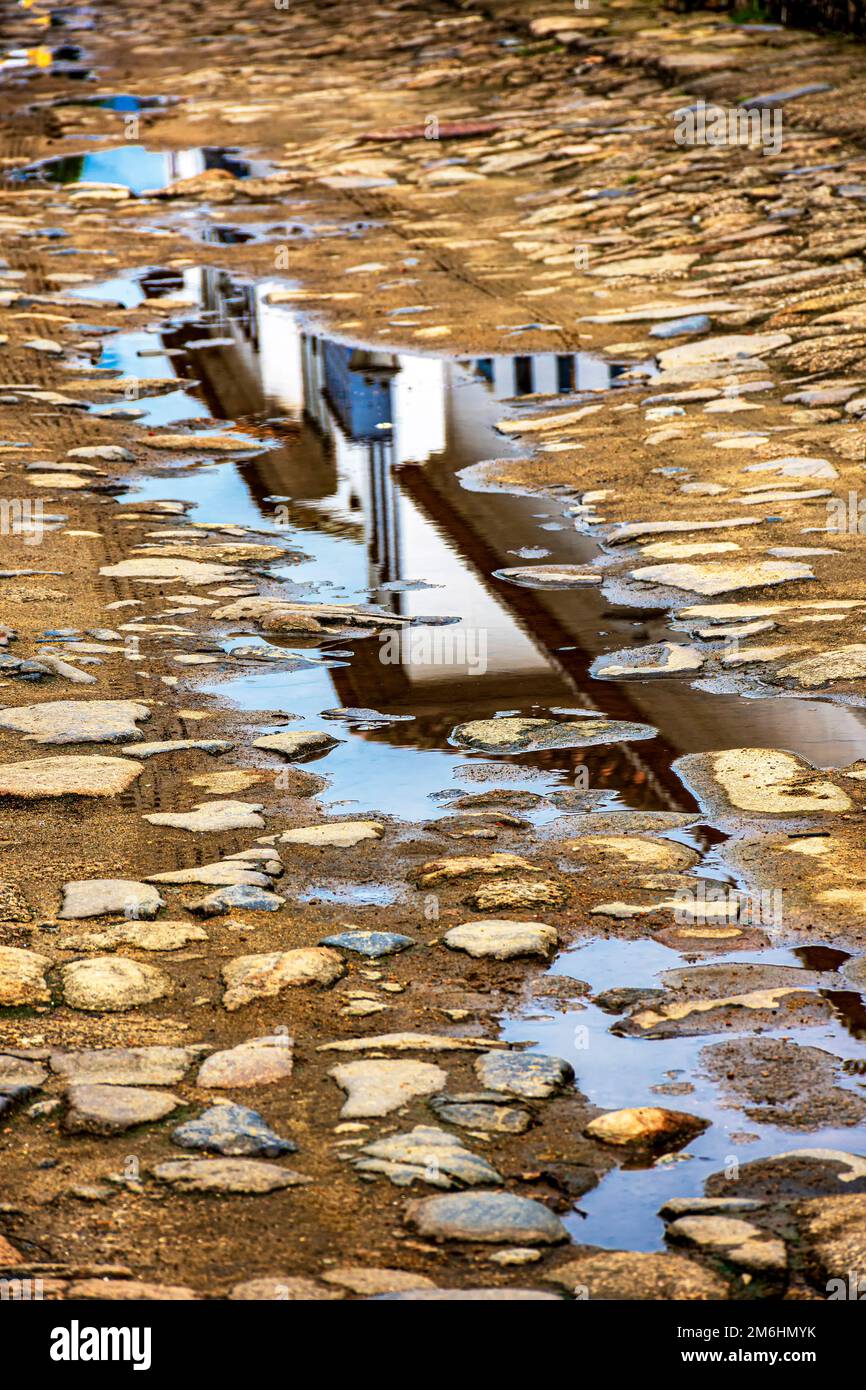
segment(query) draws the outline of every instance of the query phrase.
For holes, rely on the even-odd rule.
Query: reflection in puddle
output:
[[[527,712],[558,706],[592,709],[659,728],[661,738],[648,746],[526,756],[516,762],[564,774],[588,763],[591,783],[630,805],[692,808],[669,764],[679,753],[746,744],[787,746],[818,762],[845,764],[866,754],[866,734],[859,714],[808,701],[750,702],[693,691],[683,680],[596,683],[586,672],[592,659],[610,648],[659,640],[666,635],[664,616],[611,607],[596,590],[529,590],[494,578],[546,521],[563,522],[563,502],[467,491],[455,476],[466,465],[519,450],[493,428],[521,393],[579,393],[616,385],[618,368],[582,354],[513,355],[462,361],[359,347],[306,330],[291,307],[266,302],[274,283],[244,284],[215,270],[153,271],[97,286],[91,294],[131,305],[168,296],[199,306],[161,332],[117,335],[108,340],[100,366],[134,377],[178,378],[178,390],[138,401],[146,425],[225,419],[271,421],[273,448],[244,464],[221,464],[172,479],[171,494],[194,502],[196,520],[232,520],[273,529],[312,557],[291,570],[292,581],[349,601],[374,601],[415,620],[457,614],[467,637],[483,638],[484,663],[447,664],[435,659],[383,662],[379,644],[361,641],[350,664],[292,676],[293,711],[313,720],[332,703],[415,715],[414,724],[352,734],[329,762],[329,773],[350,762],[338,794],[362,798],[363,805],[414,815],[455,768],[446,741],[454,722],[514,708]],[[224,693],[248,709],[282,708],[287,698],[284,674],[264,671],[232,681]],[[596,558],[596,545],[569,524],[544,534],[550,562],[586,564]],[[371,744],[408,755],[410,766],[394,786],[394,765],[371,778],[360,773]],[[418,749],[437,751],[429,777],[419,776]],[[137,495],[165,495],[165,481],[153,479]],[[399,786],[416,786],[411,807],[393,797]],[[184,377],[201,385],[184,390]]]
[[[594,540],[575,531],[561,500],[472,491],[462,486],[457,473],[482,459],[518,454],[520,446],[494,429],[521,395],[548,393],[561,398],[615,387],[626,369],[583,354],[550,353],[461,360],[359,346],[311,331],[288,304],[268,304],[268,294],[284,282],[245,283],[211,268],[180,271],[151,270],[96,286],[91,295],[133,305],[169,296],[197,307],[182,311],[159,333],[120,334],[108,339],[100,366],[134,377],[178,378],[178,390],[136,402],[149,426],[210,419],[266,422],[272,447],[249,462],[217,465],[173,478],[170,493],[194,502],[194,518],[270,528],[311,557],[286,576],[315,595],[360,602],[374,601],[417,622],[458,614],[467,652],[484,659],[447,664],[420,643],[413,660],[384,661],[379,643],[360,640],[348,666],[293,675],[290,697],[283,676],[265,670],[233,681],[223,692],[247,708],[280,708],[291,698],[294,711],[312,720],[333,703],[416,716],[410,725],[353,733],[329,762],[329,772],[361,758],[338,793],[411,816],[455,769],[446,741],[454,723],[512,708],[527,713],[558,706],[600,712],[659,728],[660,739],[642,745],[520,757],[512,765],[566,775],[588,764],[591,787],[610,791],[615,803],[676,809],[693,807],[669,763],[680,753],[743,745],[788,747],[822,765],[844,765],[866,755],[866,731],[861,713],[808,700],[748,701],[696,691],[683,679],[597,682],[587,674],[593,658],[609,650],[668,638],[665,613],[612,606],[595,588],[563,591],[525,588],[494,578],[545,526],[546,563],[590,564],[598,555]],[[371,778],[360,771],[373,746],[409,757],[395,788],[393,763]],[[134,495],[166,495],[166,482],[152,478]],[[437,750],[429,777],[421,773],[417,750]],[[394,795],[400,785],[416,787],[410,806]],[[588,459],[586,485],[595,482]]]
[[[299,901],[311,903],[360,906],[387,906],[396,902],[403,896],[394,886],[386,884],[327,885],[314,883],[298,894]]]
[[[238,152],[217,147],[167,151],[155,151],[139,145],[128,145],[93,152],[52,158],[15,171],[13,177],[18,180],[35,180],[66,185],[78,183],[102,183],[126,187],[135,195],[162,189],[171,184],[212,169],[226,170],[238,178],[264,175],[269,169],[263,162],[255,163],[241,157]]]
[[[105,95],[78,95],[57,98],[46,104],[54,107],[87,106],[121,112],[135,112],[166,107],[177,102],[179,98],[156,95],[143,96],[126,93],[117,93]]]
[[[190,502],[189,520],[246,526],[303,553],[303,560],[271,570],[293,599],[377,604],[412,621],[411,632],[440,634],[441,646],[399,647],[388,659],[376,638],[289,644],[228,634],[226,665],[201,688],[250,711],[272,712],[275,730],[294,714],[293,728],[318,728],[336,711],[375,711],[378,719],[343,718],[337,727],[342,741],[319,767],[330,783],[322,803],[341,814],[372,810],[420,822],[448,813],[449,789],[480,791],[496,785],[542,793],[589,786],[591,808],[695,809],[670,764],[682,752],[749,745],[789,747],[818,763],[843,765],[866,755],[863,715],[810,700],[746,701],[699,692],[677,679],[596,682],[588,673],[593,658],[609,650],[667,637],[665,613],[613,606],[595,589],[531,589],[493,576],[527,551],[544,550],[546,563],[588,565],[600,558],[593,539],[576,531],[567,510],[570,500],[467,490],[457,475],[480,460],[515,455],[520,447],[495,429],[522,398],[575,399],[616,387],[627,369],[576,353],[457,358],[391,351],[323,335],[268,294],[285,282],[244,283],[214,269],[149,270],[90,288],[91,298],[154,307],[161,327],[107,337],[99,368],[131,378],[174,380],[177,388],[138,399],[143,424],[233,421],[263,441],[255,458],[182,468],[140,481],[126,501],[172,497]],[[652,1040],[616,1036],[611,1015],[592,1005],[559,1013],[542,1004],[506,1023],[506,1035],[574,1061],[581,1092],[606,1109],[647,1103],[655,1087],[689,1076],[687,1108],[715,1122],[686,1152],[647,1169],[616,1169],[567,1218],[575,1239],[613,1247],[656,1249],[661,1243],[660,1204],[670,1196],[702,1193],[705,1179],[734,1153],[743,1161],[796,1146],[796,1136],[721,1105],[715,1087],[700,1074],[699,1054],[713,1036]],[[657,739],[588,749],[555,749],[493,763],[448,745],[454,724],[507,711],[526,714],[594,713],[655,726]],[[658,943],[597,939],[561,955],[552,973],[584,979],[596,990],[653,985],[673,954]],[[835,991],[836,1022],[810,1030],[808,1042],[849,1060],[864,1025],[857,996]],[[729,882],[717,832],[702,823],[676,835],[702,853],[701,875]],[[346,890],[315,883],[304,899],[384,906],[394,898],[391,885],[368,884]],[[785,950],[751,958],[832,971],[839,955],[816,944],[808,960]],[[850,1148],[851,1130],[809,1132],[810,1147]],[[255,644],[297,658],[288,666],[249,659]],[[558,813],[549,803],[527,814],[538,825]],[[592,459],[577,487],[594,487]],[[745,1128],[754,1138],[743,1148],[733,1136]],[[445,639],[460,632],[463,648]],[[457,616],[456,628],[435,625]]]

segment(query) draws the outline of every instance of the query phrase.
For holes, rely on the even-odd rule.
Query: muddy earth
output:
[[[513,1299],[818,1300],[866,1268],[866,583],[862,561],[866,513],[866,112],[861,44],[777,26],[620,0],[569,5],[392,1],[0,3],[0,1279],[37,1279],[47,1299]]]

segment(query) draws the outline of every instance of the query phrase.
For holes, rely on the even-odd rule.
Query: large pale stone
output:
[[[424,1052],[445,1051],[482,1051],[499,1046],[504,1047],[505,1043],[498,1043],[493,1040],[475,1037],[460,1037],[412,1032],[400,1032],[341,1040],[319,1045],[317,1050],[348,1052],[373,1050],[378,1051],[420,1051]]]
[[[293,1069],[293,1039],[287,1034],[274,1034],[251,1039],[232,1048],[216,1052],[204,1060],[195,1081],[198,1087],[210,1089],[231,1089],[270,1084],[290,1079]]]
[[[150,1283],[128,1279],[109,1280],[97,1278],[72,1282],[67,1288],[65,1296],[74,1301],[150,1302],[161,1301],[197,1301],[200,1297],[195,1291],[185,1286],[176,1286]]]
[[[554,909],[563,905],[568,896],[563,885],[552,879],[528,879],[505,878],[481,885],[470,894],[468,901],[477,911],[495,913],[502,911],[530,911]]]
[[[320,847],[350,848],[366,840],[377,840],[382,838],[384,827],[381,823],[374,821],[346,821],[295,828],[285,831],[280,837],[280,843],[304,845]]]
[[[586,835],[566,842],[565,846],[569,852],[590,863],[609,860],[615,863],[630,864],[646,869],[663,870],[684,870],[695,866],[699,861],[699,856],[692,850],[681,844],[648,836]]]
[[[143,770],[143,765],[129,758],[104,757],[96,755],[83,756],[67,755],[5,764],[0,767],[0,796],[10,796],[28,800],[69,795],[76,795],[89,797],[118,795],[133,783]]]
[[[28,1006],[50,1002],[50,993],[45,978],[45,973],[53,964],[49,958],[28,950],[0,945],[0,1007]]]
[[[787,1252],[783,1241],[770,1235],[752,1223],[736,1218],[717,1215],[703,1216],[686,1216],[673,1221],[667,1228],[665,1234],[667,1240],[722,1256],[726,1262],[757,1272],[781,1271],[787,1267]]]
[[[515,754],[557,748],[585,747],[654,737],[657,731],[650,726],[590,717],[566,722],[540,718],[505,717],[496,719],[477,720],[456,726],[452,732],[450,741],[457,746],[493,754]]]
[[[149,876],[149,882],[154,883],[185,884],[191,883],[209,886],[225,886],[235,884],[244,884],[267,888],[271,879],[264,873],[258,872],[252,863],[220,861],[215,863],[203,865],[181,870],[167,871]]]
[[[591,570],[584,566],[565,564],[548,564],[542,565],[511,567],[501,569],[495,572],[497,577],[523,587],[542,590],[562,590],[597,585],[603,583],[603,574],[596,570]]]
[[[776,749],[744,748],[711,753],[686,755],[675,763],[676,769],[711,814],[721,814],[739,811],[774,816],[847,812],[854,806],[845,792],[805,760],[792,753]]]
[[[255,999],[277,997],[285,988],[312,985],[328,986],[336,982],[346,971],[339,952],[326,947],[309,947],[282,952],[238,957],[223,967],[222,975],[226,986],[223,1002],[226,1009],[232,1012]]]
[[[79,1051],[55,1052],[50,1055],[51,1070],[72,1084],[146,1086],[162,1086],[180,1084],[195,1058],[195,1048],[152,1047],[89,1049]]]
[[[791,342],[790,335],[784,332],[747,334],[738,334],[704,338],[697,342],[663,350],[658,353],[658,361],[663,371],[674,371],[686,366],[753,357],[772,351]]]
[[[301,761],[324,754],[342,742],[326,731],[316,730],[302,730],[295,732],[286,732],[263,736],[253,742],[253,747],[265,751],[278,753],[290,761]]]
[[[403,1060],[360,1060],[338,1065],[328,1073],[347,1094],[347,1099],[340,1113],[343,1118],[377,1117],[392,1113],[417,1097],[430,1095],[444,1090],[448,1080],[447,1073],[435,1064]]]
[[[815,577],[810,566],[802,562],[788,561],[756,561],[752,560],[739,563],[667,564],[644,566],[630,572],[630,577],[640,582],[674,588],[709,596],[746,589],[761,588],[799,580],[811,580]]]
[[[512,921],[503,919],[471,922],[458,925],[446,932],[443,939],[450,948],[463,951],[476,958],[487,957],[504,961],[518,956],[531,955],[548,956],[557,944],[558,936],[554,928],[543,923]]]
[[[201,751],[214,755],[219,755],[230,750],[234,746],[230,741],[216,739],[206,740],[182,739],[167,740],[139,743],[133,748],[120,750],[134,752],[137,758],[147,758],[163,754],[187,751]]]
[[[228,1298],[232,1301],[321,1301],[338,1300],[344,1296],[338,1289],[326,1289],[314,1280],[300,1276],[278,1275],[276,1276],[264,1276],[237,1284],[229,1291]]]
[[[699,521],[691,520],[668,520],[621,523],[607,536],[608,544],[621,544],[647,536],[699,532],[710,530],[737,528],[762,524],[759,518],[741,517]]]
[[[218,1159],[174,1159],[155,1165],[152,1170],[154,1176],[182,1192],[195,1192],[207,1194],[234,1194],[261,1195],[308,1183],[312,1180],[268,1160],[244,1158],[222,1158]]]
[[[597,1252],[552,1269],[542,1277],[583,1297],[595,1300],[687,1302],[730,1299],[729,1285],[717,1273],[686,1257],[670,1253],[607,1250]]]
[[[151,1090],[119,1085],[72,1085],[68,1092],[69,1109],[64,1119],[64,1128],[71,1133],[109,1134],[121,1132],[141,1124],[157,1122],[171,1113],[180,1103],[175,1095],[159,1090]]]
[[[161,558],[137,558],[123,560],[116,564],[102,567],[99,572],[102,576],[153,581],[178,581],[195,586],[212,584],[229,581],[235,577],[235,571],[225,565],[186,559],[165,557]]]
[[[200,541],[189,544],[179,543],[156,546],[141,546],[136,548],[136,554],[161,557],[166,556],[196,560],[204,558],[209,562],[232,564],[253,564],[266,563],[279,559],[287,560],[290,554],[283,547],[249,542],[229,542],[218,544],[209,544],[204,551]]]
[[[678,643],[664,642],[640,648],[632,648],[608,653],[595,659],[591,667],[591,675],[597,679],[647,678],[653,676],[663,676],[700,669],[704,663],[705,657],[693,647]]]
[[[63,901],[57,917],[64,919],[82,919],[106,915],[121,914],[130,919],[153,919],[165,903],[158,890],[150,885],[131,880],[117,879],[97,879],[91,880],[70,881],[63,885]]]
[[[677,275],[687,270],[699,257],[696,252],[661,252],[651,256],[623,258],[619,260],[603,260],[601,264],[589,269],[586,273],[604,278],[636,277],[641,278]],[[577,16],[578,25],[564,24],[564,28],[579,27],[580,16]]]
[[[860,680],[866,675],[866,644],[850,644],[801,659],[777,671],[773,681],[792,680],[802,688],[816,689],[842,681]]]
[[[523,857],[509,853],[494,853],[484,856],[457,856],[430,861],[422,865],[419,871],[418,882],[421,887],[433,887],[438,883],[478,875],[489,877],[516,871],[538,873],[543,871]]]
[[[171,980],[164,972],[153,966],[117,956],[106,956],[74,961],[62,967],[61,976],[65,1001],[70,1007],[84,1011],[103,1012],[120,1012],[153,1002],[171,993],[173,988]]]
[[[396,1186],[407,1186],[417,1181],[445,1189],[455,1186],[473,1186],[502,1182],[501,1175],[484,1158],[469,1151],[458,1138],[436,1127],[419,1125],[407,1133],[390,1136],[363,1146],[354,1167],[361,1173],[387,1176]]]
[[[66,701],[50,701],[39,704],[10,707],[0,711],[0,728],[23,734],[26,740],[40,744],[54,744],[96,742],[120,742],[142,738],[135,722],[150,719],[150,709],[145,705],[134,701],[116,700],[70,700]]]
[[[527,1245],[554,1244],[567,1240],[568,1234],[562,1222],[545,1206],[534,1200],[504,1192],[481,1192],[432,1197],[411,1202],[407,1205],[406,1220],[424,1237],[461,1240],[472,1242]]]
[[[151,824],[162,825],[197,832],[227,831],[242,829],[262,829],[265,823],[259,813],[264,809],[262,804],[230,800],[216,800],[199,803],[189,812],[160,812],[148,814],[142,817]]]
[[[143,951],[170,952],[180,950],[191,944],[208,941],[207,933],[199,925],[183,921],[165,921],[155,922],[131,922],[109,926],[99,931],[82,931],[64,937],[61,944],[64,950],[104,952],[125,946]]]
[[[375,1267],[346,1265],[333,1268],[321,1273],[323,1281],[356,1294],[370,1296],[419,1289],[436,1289],[434,1281],[427,1276],[405,1270]]]

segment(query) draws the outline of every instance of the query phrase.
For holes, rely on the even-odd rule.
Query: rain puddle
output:
[[[709,1128],[682,1151],[647,1166],[625,1166],[610,1171],[594,1189],[580,1198],[574,1212],[563,1218],[575,1241],[610,1248],[653,1250],[663,1248],[663,1224],[656,1213],[672,1197],[702,1197],[707,1178],[735,1161],[743,1163],[799,1148],[859,1150],[852,1127],[794,1130],[760,1122],[745,1115],[739,1106],[723,1104],[699,1057],[704,1049],[732,1038],[731,1032],[665,1039],[621,1037],[611,1031],[617,1017],[588,1002],[582,1010],[558,1011],[534,1004],[531,1015],[504,1020],[503,1036],[511,1042],[530,1042],[542,1052],[571,1059],[580,1090],[594,1105],[607,1109],[654,1104],[682,1109],[711,1121]],[[608,989],[659,987],[661,974],[677,965],[677,957],[666,947],[653,941],[594,940],[560,954],[549,974],[579,979],[589,984],[594,996]],[[838,1019],[826,1027],[809,1028],[797,1039],[845,1060],[861,1058],[863,1031],[850,1027],[841,1010]],[[838,960],[803,959],[803,952],[781,949],[712,956],[714,966],[741,962],[816,970],[837,968]],[[688,1082],[694,1089],[686,1093],[653,1092],[653,1088]],[[791,1028],[761,1031],[761,1039],[791,1037]],[[841,1074],[836,1084],[857,1091]],[[827,953],[832,959],[845,954],[834,951]]]
[[[255,221],[255,208],[251,206],[242,213],[243,219],[232,223],[222,223],[196,209],[179,211],[170,219],[170,230],[184,234],[199,242],[228,245],[250,242],[293,242],[336,237],[359,239],[377,224],[368,220],[356,220],[345,222],[316,223],[294,218],[284,221]],[[296,206],[300,209],[309,206],[308,200],[300,199]],[[293,208],[292,200],[284,200],[282,207]],[[153,226],[149,230],[161,230],[160,226]]]
[[[47,104],[53,107],[86,106],[126,113],[131,113],[162,108],[175,104],[180,98],[157,95],[146,96],[123,93],[78,95],[55,98]]]
[[[175,182],[215,169],[225,170],[239,178],[265,176],[271,168],[266,162],[246,160],[237,150],[219,147],[202,147],[182,150],[158,151],[139,145],[126,145],[98,151],[55,157],[15,171],[12,179],[67,185],[81,183],[109,184],[127,188],[136,196],[162,189]]]
[[[594,540],[578,531],[568,511],[576,496],[545,498],[469,489],[460,474],[482,460],[515,456],[521,447],[494,428],[528,397],[580,401],[629,381],[629,365],[571,352],[460,358],[389,350],[327,336],[288,305],[267,302],[282,281],[247,282],[212,268],[148,269],[88,288],[89,299],[152,306],[159,327],[107,336],[97,368],[133,379],[175,379],[176,388],[132,401],[147,426],[190,422],[206,432],[229,420],[252,434],[249,457],[173,468],[135,483],[122,500],[181,499],[192,522],[235,523],[304,555],[269,571],[297,601],[371,602],[412,620],[408,638],[387,649],[377,638],[312,643],[230,635],[223,663],[210,668],[200,689],[256,714],[259,731],[328,727],[342,741],[319,766],[330,782],[323,804],[342,814],[376,811],[419,823],[448,813],[453,796],[500,786],[555,795],[574,786],[591,795],[593,809],[697,810],[670,764],[685,752],[748,745],[786,747],[822,765],[843,765],[866,755],[864,715],[811,700],[750,701],[693,690],[684,679],[596,681],[587,673],[593,658],[610,650],[662,640],[668,633],[664,614],[610,604],[595,586],[566,590],[530,588],[496,574],[530,559],[585,566],[601,558]],[[710,1118],[714,1125],[687,1149],[648,1168],[615,1169],[567,1218],[576,1239],[609,1247],[656,1249],[661,1245],[660,1205],[669,1196],[701,1193],[706,1179],[734,1154],[743,1162],[799,1146],[849,1148],[852,1130],[797,1133],[754,1122],[720,1103],[716,1088],[701,1072],[698,1054],[718,1036],[649,1040],[615,1035],[612,1015],[591,1004],[577,1009],[542,1002],[504,1024],[507,1037],[574,1060],[580,1091],[605,1108],[651,1103],[652,1088],[687,1078],[695,1089],[673,1104]],[[527,753],[497,762],[456,749],[448,740],[456,723],[508,713],[559,718],[596,714],[656,727],[657,737],[628,744]],[[656,986],[658,973],[677,964],[678,955],[653,941],[594,940],[560,954],[551,972],[587,981],[595,992],[614,986]],[[809,1030],[805,1041],[847,1059],[866,1024],[844,990],[834,999],[836,1022]],[[712,827],[697,826],[677,835],[702,853],[701,876],[729,881]],[[352,889],[351,902],[388,906],[389,884]],[[713,958],[805,966],[792,951]],[[332,885],[312,884],[305,900],[347,901]],[[815,955],[808,969],[835,969],[835,951],[822,966]],[[559,812],[549,809],[528,813],[539,823]],[[595,484],[588,456],[585,487]]]
[[[430,812],[429,798],[455,777],[477,778],[479,760],[448,746],[454,724],[507,711],[530,714],[575,710],[651,725],[660,731],[653,741],[586,750],[553,750],[511,758],[506,771],[534,790],[570,783],[578,775],[612,807],[695,809],[670,763],[688,752],[747,745],[787,747],[822,765],[845,765],[866,755],[864,714],[813,700],[760,701],[696,691],[683,678],[599,682],[587,673],[593,659],[607,651],[669,638],[665,613],[610,604],[595,587],[566,590],[528,588],[496,575],[530,558],[586,566],[599,556],[595,541],[576,530],[568,508],[575,499],[516,496],[467,488],[459,474],[481,460],[519,454],[520,446],[493,428],[524,397],[543,394],[577,401],[618,385],[629,367],[579,353],[459,359],[365,347],[318,333],[287,304],[268,304],[268,294],[284,281],[245,282],[211,267],[180,271],[152,268],[89,288],[87,297],[135,305],[167,298],[179,308],[157,329],[108,337],[98,367],[133,378],[177,378],[177,389],[131,402],[145,425],[253,423],[267,450],[238,463],[222,462],[145,480],[130,498],[174,497],[191,502],[190,519],[256,527],[310,558],[278,570],[298,599],[375,602],[418,623],[459,618],[382,661],[378,643],[359,641],[348,655],[338,644],[281,650],[306,657],[288,685],[281,667],[264,664],[220,683],[221,694],[249,710],[290,709],[313,728],[329,706],[360,706],[412,717],[411,721],[352,731],[327,760],[335,798],[410,818]]]

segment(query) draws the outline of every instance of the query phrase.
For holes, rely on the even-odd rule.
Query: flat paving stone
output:
[[[40,1088],[48,1078],[48,1071],[42,1062],[23,1057],[0,1053],[0,1092],[9,1095],[21,1090],[31,1091]]]
[[[189,910],[207,917],[220,915],[236,911],[267,912],[279,911],[285,904],[286,900],[281,896],[261,887],[246,883],[234,883],[220,887],[208,895],[189,904]]]
[[[343,1297],[342,1292],[334,1288],[328,1288],[312,1279],[299,1276],[286,1276],[274,1275],[247,1280],[235,1285],[229,1292],[228,1298],[232,1301],[334,1301]]]
[[[151,711],[147,705],[129,700],[71,700],[67,701],[50,701],[32,705],[9,707],[0,711],[0,728],[23,734],[26,741],[42,744],[56,744],[98,742],[116,743],[142,738],[135,724],[150,718]]]
[[[70,1007],[81,1011],[98,1012],[121,1012],[154,1002],[172,993],[173,989],[171,978],[155,966],[113,955],[79,960],[63,966],[60,971],[64,1001]]]
[[[180,1102],[176,1096],[162,1090],[138,1088],[120,1085],[98,1085],[78,1084],[70,1087],[67,1093],[69,1106],[63,1121],[63,1127],[68,1133],[106,1135],[122,1132],[142,1124],[153,1123],[163,1119],[179,1106]]]
[[[370,1301],[543,1301],[561,1301],[557,1295],[537,1290],[511,1287],[492,1287],[488,1288],[456,1289],[420,1289],[377,1295]]]
[[[234,577],[235,571],[223,564],[178,558],[130,558],[108,566],[100,567],[99,574],[108,577],[136,580],[177,580],[195,587],[227,582]]]
[[[76,1281],[67,1286],[66,1299],[77,1301],[144,1302],[167,1301],[196,1301],[201,1296],[188,1286],[156,1284],[144,1281],[121,1279],[110,1280],[96,1278]]]
[[[256,999],[276,997],[286,988],[317,985],[325,987],[330,986],[344,975],[345,969],[341,955],[328,947],[306,947],[283,952],[238,957],[223,967],[222,976],[226,987],[223,998],[223,1006],[229,1011],[233,1011]]]
[[[445,933],[443,939],[446,945],[452,949],[462,951],[475,958],[490,958],[498,960],[507,960],[517,957],[531,955],[546,958],[557,945],[558,934],[555,928],[540,922],[513,921],[505,919],[492,919],[459,924]]]
[[[681,1254],[615,1250],[593,1253],[546,1271],[542,1278],[561,1286],[578,1297],[592,1300],[703,1301],[728,1300],[731,1296],[730,1284],[717,1272]]]
[[[231,750],[234,746],[230,741],[215,739],[207,740],[178,739],[172,740],[142,742],[128,748],[124,747],[121,751],[134,753],[136,757],[147,759],[158,755],[189,751],[201,751],[213,755],[219,755]]]
[[[396,1186],[408,1186],[417,1181],[437,1187],[474,1186],[502,1182],[501,1176],[486,1159],[471,1152],[454,1136],[433,1126],[419,1125],[407,1133],[394,1135],[363,1146],[353,1166],[359,1173],[386,1176]]]
[[[667,1226],[665,1236],[669,1242],[680,1244],[721,1256],[726,1262],[753,1272],[783,1271],[787,1265],[787,1251],[783,1241],[770,1235],[754,1224],[738,1218],[715,1215],[687,1216],[676,1219]]]
[[[413,939],[397,933],[372,930],[352,930],[338,933],[321,939],[319,945],[344,950],[373,959],[381,958],[398,953],[411,947],[416,944]]]
[[[197,833],[216,832],[263,828],[265,823],[260,814],[264,807],[259,803],[250,803],[233,800],[215,800],[197,804],[190,812],[158,812],[146,814],[143,818],[151,824],[186,830]]]
[[[321,1277],[324,1282],[356,1294],[369,1296],[418,1289],[436,1289],[436,1284],[428,1276],[410,1271],[390,1268],[347,1265],[341,1265],[323,1272]]]
[[[223,1194],[262,1195],[310,1183],[312,1179],[266,1160],[245,1158],[221,1158],[217,1159],[173,1159],[155,1165],[151,1171],[156,1178],[179,1191],[218,1195]]]
[[[253,862],[234,861],[220,861],[214,863],[178,870],[166,871],[149,876],[148,881],[152,883],[183,884],[194,884],[217,887],[243,884],[263,888],[269,887],[270,879],[264,872],[259,872]]]
[[[0,946],[0,1007],[15,1007],[48,1004],[52,998],[45,976],[52,964],[50,958],[22,948]]]
[[[288,1035],[279,1033],[251,1039],[232,1048],[214,1052],[202,1062],[196,1081],[197,1087],[209,1089],[230,1089],[272,1084],[290,1079],[293,1071],[293,1041]]]
[[[508,1052],[489,1052],[476,1059],[475,1067],[476,1073],[482,1085],[489,1090],[532,1099],[542,1099],[550,1097],[574,1079],[574,1070],[566,1060],[557,1057],[537,1054]]]
[[[300,845],[322,848],[328,847],[346,849],[351,848],[364,841],[381,839],[384,833],[384,826],[379,822],[366,820],[340,822],[295,828],[283,832],[279,839],[279,844]]]
[[[347,1095],[347,1099],[340,1113],[343,1119],[378,1117],[392,1113],[418,1097],[428,1096],[444,1089],[448,1081],[447,1073],[435,1064],[405,1060],[384,1060],[372,1059],[349,1062],[333,1067],[328,1073]]]
[[[79,919],[116,914],[137,920],[154,919],[160,909],[165,906],[165,901],[156,888],[148,884],[126,879],[92,879],[66,882],[63,886],[63,897],[58,917],[64,919]]]
[[[183,949],[188,945],[206,942],[209,938],[203,928],[195,923],[165,920],[154,922],[131,922],[107,927],[102,930],[81,932],[63,938],[61,944],[64,950],[104,952],[123,946],[149,952],[172,952]]]
[[[193,1065],[199,1049],[153,1046],[149,1047],[117,1047],[51,1052],[49,1060],[51,1071],[71,1084],[147,1086],[163,1086],[179,1084]]]
[[[255,1110],[233,1103],[212,1106],[196,1118],[177,1127],[172,1134],[172,1142],[185,1149],[200,1149],[228,1156],[262,1155],[266,1157],[278,1157],[286,1153],[297,1151],[298,1144],[275,1133]]]
[[[480,1192],[431,1197],[414,1201],[406,1207],[406,1222],[424,1237],[486,1243],[534,1245],[559,1243],[569,1239],[568,1232],[558,1217],[540,1202],[503,1192]]]
[[[316,730],[302,730],[295,732],[289,732],[267,735],[253,741],[253,747],[264,751],[277,753],[291,761],[302,761],[323,755],[342,742],[326,731]]]
[[[104,757],[97,755],[63,755],[0,765],[0,795],[28,800],[71,795],[86,797],[116,796],[126,790],[142,773],[143,765],[129,758]]]
[[[472,721],[456,726],[452,732],[450,741],[457,746],[480,752],[500,755],[531,752],[557,748],[584,747],[655,737],[656,730],[647,725],[589,717],[569,722],[536,718],[503,717],[498,719]]]

